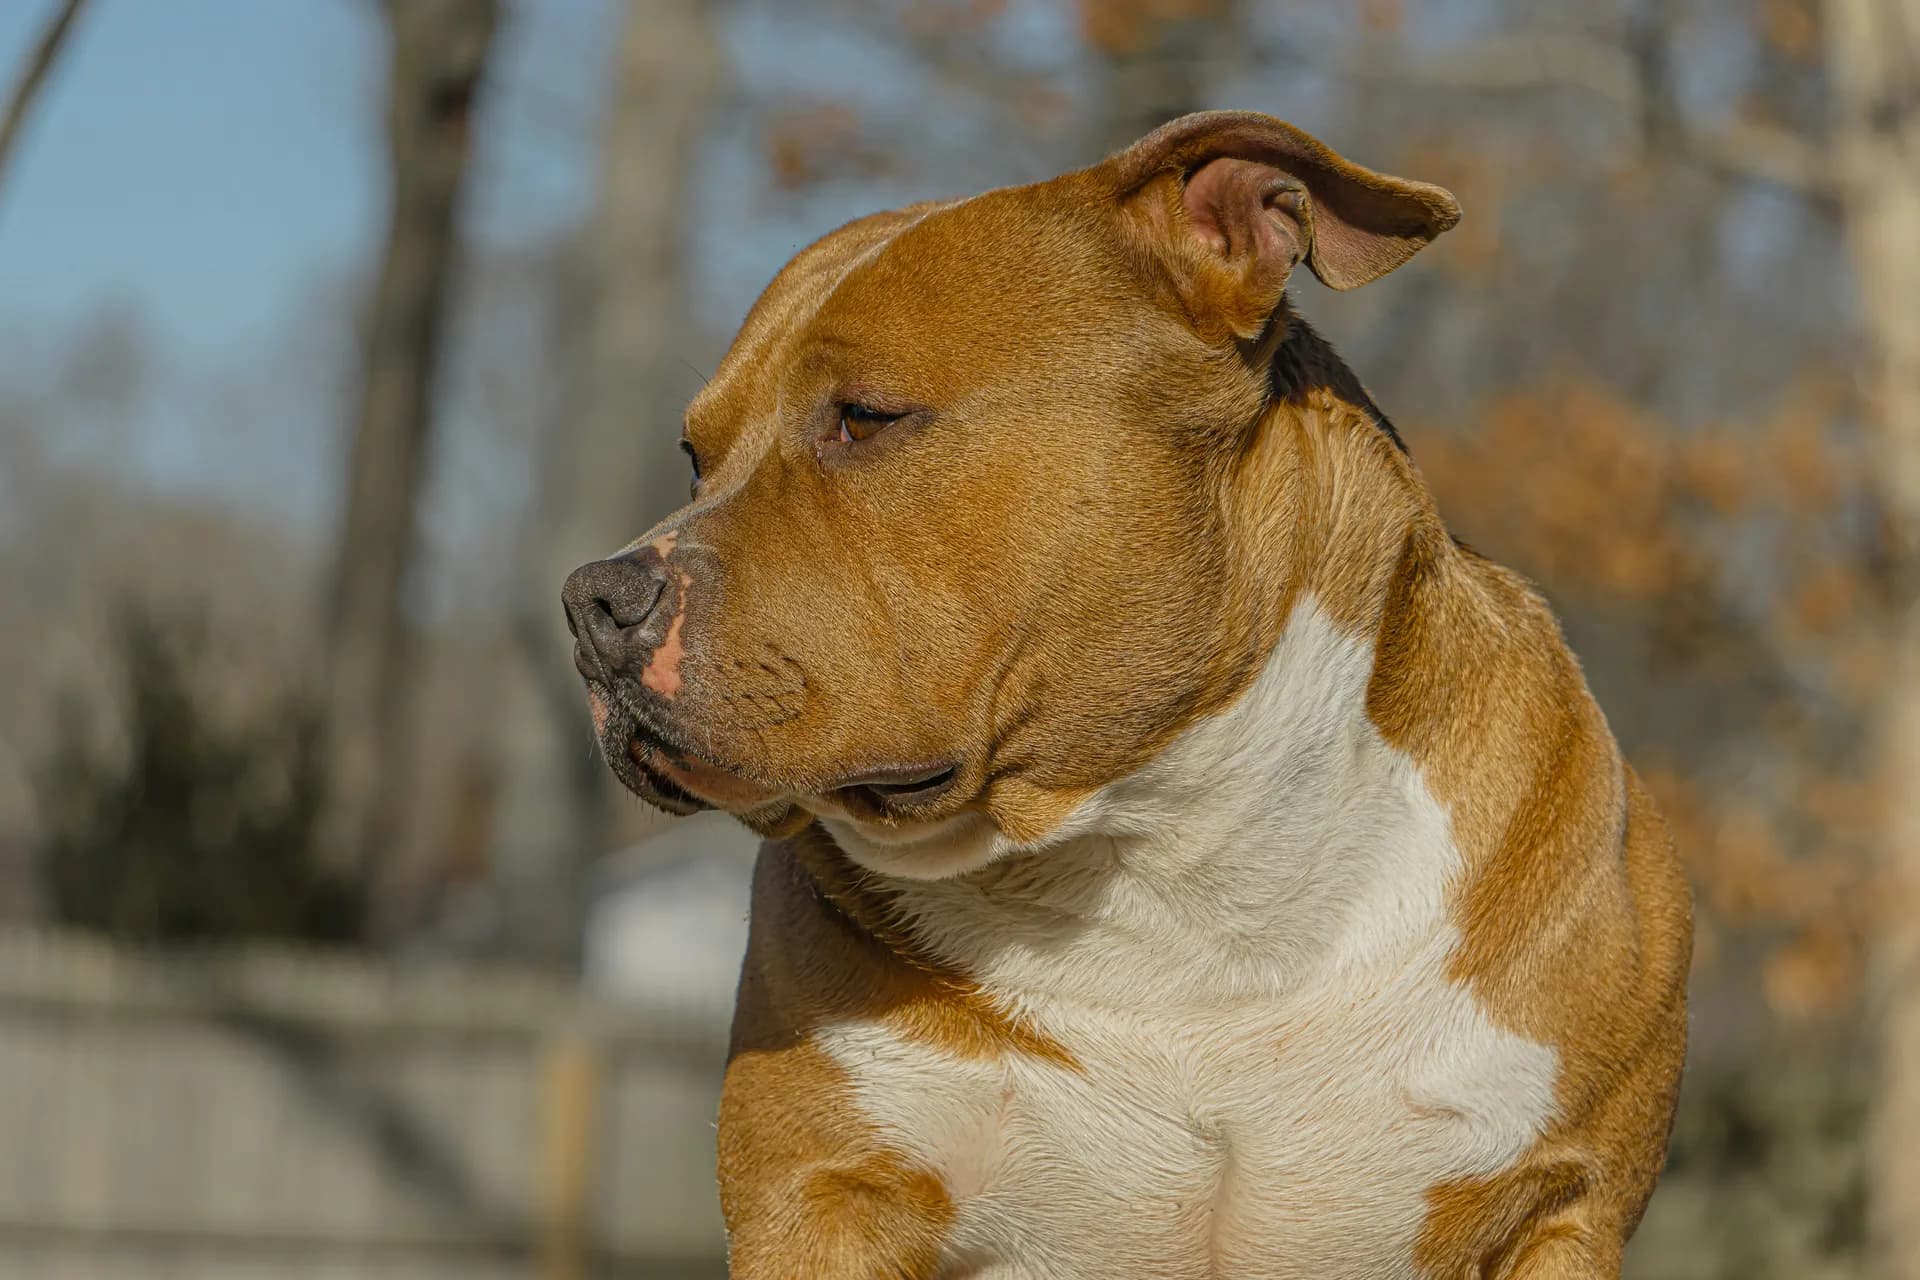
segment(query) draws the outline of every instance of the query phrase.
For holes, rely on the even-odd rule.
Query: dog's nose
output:
[[[584,677],[603,679],[625,672],[639,654],[631,641],[655,611],[665,591],[669,576],[662,557],[649,550],[640,554],[593,561],[575,570],[563,585],[562,598],[569,627],[576,638],[575,661]]]

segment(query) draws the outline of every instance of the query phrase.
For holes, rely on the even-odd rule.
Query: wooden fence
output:
[[[299,1280],[354,1277],[375,1280],[585,1280],[589,1277],[706,1277],[724,1274],[714,1181],[712,1125],[725,1035],[722,1009],[611,1009],[552,976],[464,967],[413,971],[354,957],[265,949],[151,953],[53,933],[0,934],[0,1276],[49,1280]]]

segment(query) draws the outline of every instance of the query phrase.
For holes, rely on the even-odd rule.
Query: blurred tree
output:
[[[1169,120],[1209,105],[1209,95],[1247,42],[1237,0],[1077,0],[1082,34],[1087,45],[1102,56],[1105,78],[1094,128],[1094,154],[1107,154],[1123,148]]]
[[[401,830],[410,792],[408,716],[412,643],[402,592],[415,537],[415,512],[429,433],[456,239],[455,212],[466,172],[473,105],[498,20],[498,0],[388,0],[384,7],[390,39],[387,139],[392,212],[384,258],[365,334],[359,416],[347,466],[346,507],[335,550],[333,584],[324,625],[327,648],[331,795],[325,844],[341,869],[361,868],[390,849]]]
[[[1890,670],[1880,702],[1881,884],[1874,930],[1881,1038],[1874,1143],[1875,1237],[1890,1280],[1920,1280],[1920,787],[1920,603],[1915,588],[1920,585],[1920,0],[1828,0],[1825,14],[1836,133],[1832,150],[1839,166],[1848,243],[1855,262],[1866,348],[1867,402],[1877,428],[1877,478],[1887,535],[1892,595]]]
[[[1594,626],[1593,604],[1651,627],[1647,689],[1679,675],[1695,690],[1723,689],[1696,752],[1681,731],[1634,743],[1635,706],[1612,707],[1669,813],[1700,890],[1705,966],[1723,945],[1751,958],[1769,1009],[1783,1024],[1855,1010],[1862,950],[1872,963],[1879,1062],[1871,1111],[1874,1247],[1890,1277],[1920,1278],[1920,837],[1920,610],[1920,112],[1920,4],[1912,0],[1771,0],[1754,8],[1645,1],[1626,6],[1617,32],[1514,28],[1482,43],[1419,58],[1373,61],[1367,77],[1470,92],[1576,89],[1612,104],[1633,124],[1643,155],[1616,180],[1610,204],[1623,219],[1656,190],[1661,234],[1638,244],[1637,274],[1673,292],[1647,252],[1686,242],[1710,271],[1683,277],[1705,290],[1766,210],[1754,189],[1797,200],[1814,231],[1842,230],[1858,295],[1857,319],[1837,357],[1863,356],[1864,402],[1797,352],[1798,387],[1778,396],[1774,420],[1691,433],[1558,375],[1539,395],[1493,401],[1463,460],[1449,446],[1416,448],[1445,502],[1496,534],[1488,541],[1543,577],[1578,629]],[[1799,316],[1743,323],[1733,349],[1750,369],[1769,369],[1750,344],[1809,328]],[[1616,327],[1673,370],[1687,365],[1659,347],[1660,321]],[[1858,1249],[1855,1216],[1842,1211],[1824,1257]],[[1617,642],[1579,644],[1592,669],[1604,669]],[[1769,282],[1769,307],[1799,312],[1797,292]],[[1689,43],[1731,55],[1715,68],[1685,56]],[[1848,422],[1858,412],[1871,437],[1851,458]],[[1726,751],[1743,721],[1765,747]],[[1702,178],[1721,184],[1710,204],[1687,207]],[[1716,753],[1770,785],[1715,772]],[[1725,1103],[1720,1099],[1693,1086],[1697,1109]],[[1757,574],[1751,558],[1758,547],[1775,549]],[[1875,512],[1880,527],[1862,530],[1861,510]]]
[[[119,683],[122,750],[102,749],[78,697],[70,698],[51,747],[39,763],[38,797],[44,831],[37,864],[46,899],[56,919],[123,938],[165,942],[250,937],[348,941],[361,932],[364,901],[359,883],[321,862],[316,839],[324,765],[317,708],[298,688],[281,687],[243,711],[222,715],[207,683],[227,663],[210,662],[204,627],[194,620],[135,608],[123,613],[113,631],[105,679]]]
[[[599,205],[580,258],[576,283],[573,400],[554,438],[541,444],[542,491],[522,642],[547,692],[550,713],[563,741],[588,731],[581,688],[561,631],[556,639],[559,587],[574,566],[612,551],[685,499],[690,473],[675,447],[681,404],[672,390],[689,307],[683,273],[686,195],[696,141],[720,68],[710,6],[703,0],[633,0],[628,4],[614,69],[613,102],[605,128]],[[569,860],[594,857],[608,848],[613,791],[596,752],[564,752],[569,767],[559,852]]]
[[[62,0],[61,6],[50,20],[27,60],[0,114],[0,190],[3,190],[9,163],[21,130],[85,0]]]

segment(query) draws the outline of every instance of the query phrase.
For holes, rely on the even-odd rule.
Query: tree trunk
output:
[[[1920,582],[1920,0],[1828,0],[1826,16],[1836,117],[1835,149],[1843,186],[1844,219],[1859,289],[1869,410],[1877,427],[1877,475],[1890,541],[1894,598],[1891,669],[1881,710],[1882,887],[1875,939],[1875,1000],[1880,1038],[1878,1092],[1873,1123],[1873,1225],[1884,1273],[1892,1280],[1920,1280],[1920,785],[1920,615],[1914,587]]]
[[[64,0],[27,59],[0,115],[0,189],[4,189],[4,180],[23,125],[33,107],[76,17],[86,0]]]
[[[1225,72],[1239,61],[1245,38],[1237,0],[1184,0],[1171,4],[1141,4],[1134,0],[1081,0],[1080,14],[1086,39],[1105,54],[1105,78],[1092,140],[1098,153],[1110,153],[1121,149],[1170,120],[1209,105],[1209,87],[1226,79]]]
[[[365,333],[360,412],[348,462],[344,518],[336,546],[332,592],[325,624],[332,793],[325,847],[342,867],[365,875],[401,834],[410,787],[407,734],[412,646],[401,593],[414,542],[416,503],[432,425],[434,392],[456,241],[455,213],[467,166],[472,107],[497,22],[497,0],[391,0],[384,8],[392,41],[387,118],[391,219],[383,262]]]
[[[681,406],[698,375],[682,363],[689,325],[682,267],[685,196],[696,142],[720,67],[708,0],[632,0],[617,54],[598,209],[584,252],[580,305],[584,311],[572,410],[544,457],[541,526],[530,597],[538,605],[524,629],[524,641],[563,743],[584,743],[588,732],[583,695],[559,621],[558,592],[568,572],[584,561],[609,554],[686,499],[690,473],[676,446]],[[605,851],[612,831],[612,787],[604,766],[591,750],[567,750],[560,854],[575,865]]]

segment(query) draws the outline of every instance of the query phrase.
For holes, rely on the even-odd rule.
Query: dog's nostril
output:
[[[668,574],[658,556],[623,557],[591,562],[573,571],[561,592],[570,630],[576,640],[595,656],[595,665],[615,668],[632,657],[621,637],[645,624],[662,599]]]
[[[659,585],[655,584],[652,588],[618,600],[598,596],[592,601],[593,607],[610,620],[614,626],[622,630],[640,625],[650,616],[662,593]]]

